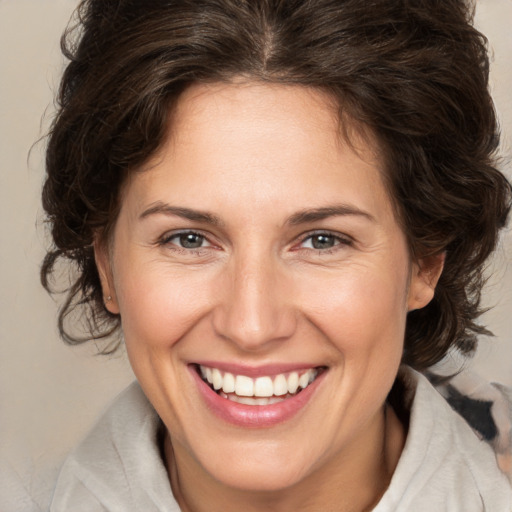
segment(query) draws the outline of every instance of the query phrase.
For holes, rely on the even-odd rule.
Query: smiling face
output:
[[[127,351],[137,378],[168,429],[181,479],[194,476],[212,484],[254,491],[286,489],[321,475],[324,483],[343,468],[355,471],[382,452],[383,405],[400,363],[407,311],[425,305],[434,293],[416,264],[411,263],[404,235],[397,222],[382,177],[383,170],[373,148],[354,135],[356,152],[339,138],[339,123],[331,103],[323,93],[301,87],[247,83],[194,86],[185,92],[172,115],[170,135],[159,152],[143,170],[132,174],[123,190],[121,208],[109,250],[97,248],[97,259],[110,312],[120,313]]]

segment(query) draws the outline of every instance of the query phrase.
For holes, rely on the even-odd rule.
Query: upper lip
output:
[[[322,367],[322,365],[316,365],[309,363],[273,363],[256,366],[236,363],[217,361],[197,361],[193,364],[206,367],[219,369],[220,371],[227,372],[237,375],[244,375],[248,377],[255,378],[262,376],[271,376],[296,371],[307,370]]]

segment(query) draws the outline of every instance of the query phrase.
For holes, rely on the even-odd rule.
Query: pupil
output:
[[[192,249],[201,247],[203,239],[204,238],[200,235],[192,233],[187,233],[189,234],[184,234],[180,235],[180,243],[184,248],[188,248]]]
[[[323,249],[332,248],[334,245],[334,239],[332,236],[328,235],[324,235],[320,234],[313,237],[312,242],[313,247],[316,249]]]

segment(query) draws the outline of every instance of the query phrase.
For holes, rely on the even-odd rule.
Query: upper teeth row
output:
[[[282,396],[288,393],[293,394],[300,388],[304,389],[314,380],[318,372],[315,368],[300,373],[296,371],[286,374],[280,374],[274,377],[264,376],[253,379],[247,376],[241,375],[234,375],[228,372],[222,373],[219,369],[200,366],[201,375],[212,385],[215,390],[221,390],[225,393],[234,393],[239,396],[252,397],[252,396],[261,397]]]

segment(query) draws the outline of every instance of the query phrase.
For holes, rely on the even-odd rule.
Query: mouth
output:
[[[281,373],[274,375],[263,375],[253,378],[246,375],[230,373],[217,368],[196,364],[195,370],[204,383],[221,398],[240,404],[251,406],[267,406],[282,403],[300,394],[312,384],[327,369],[324,367],[317,367]]]

